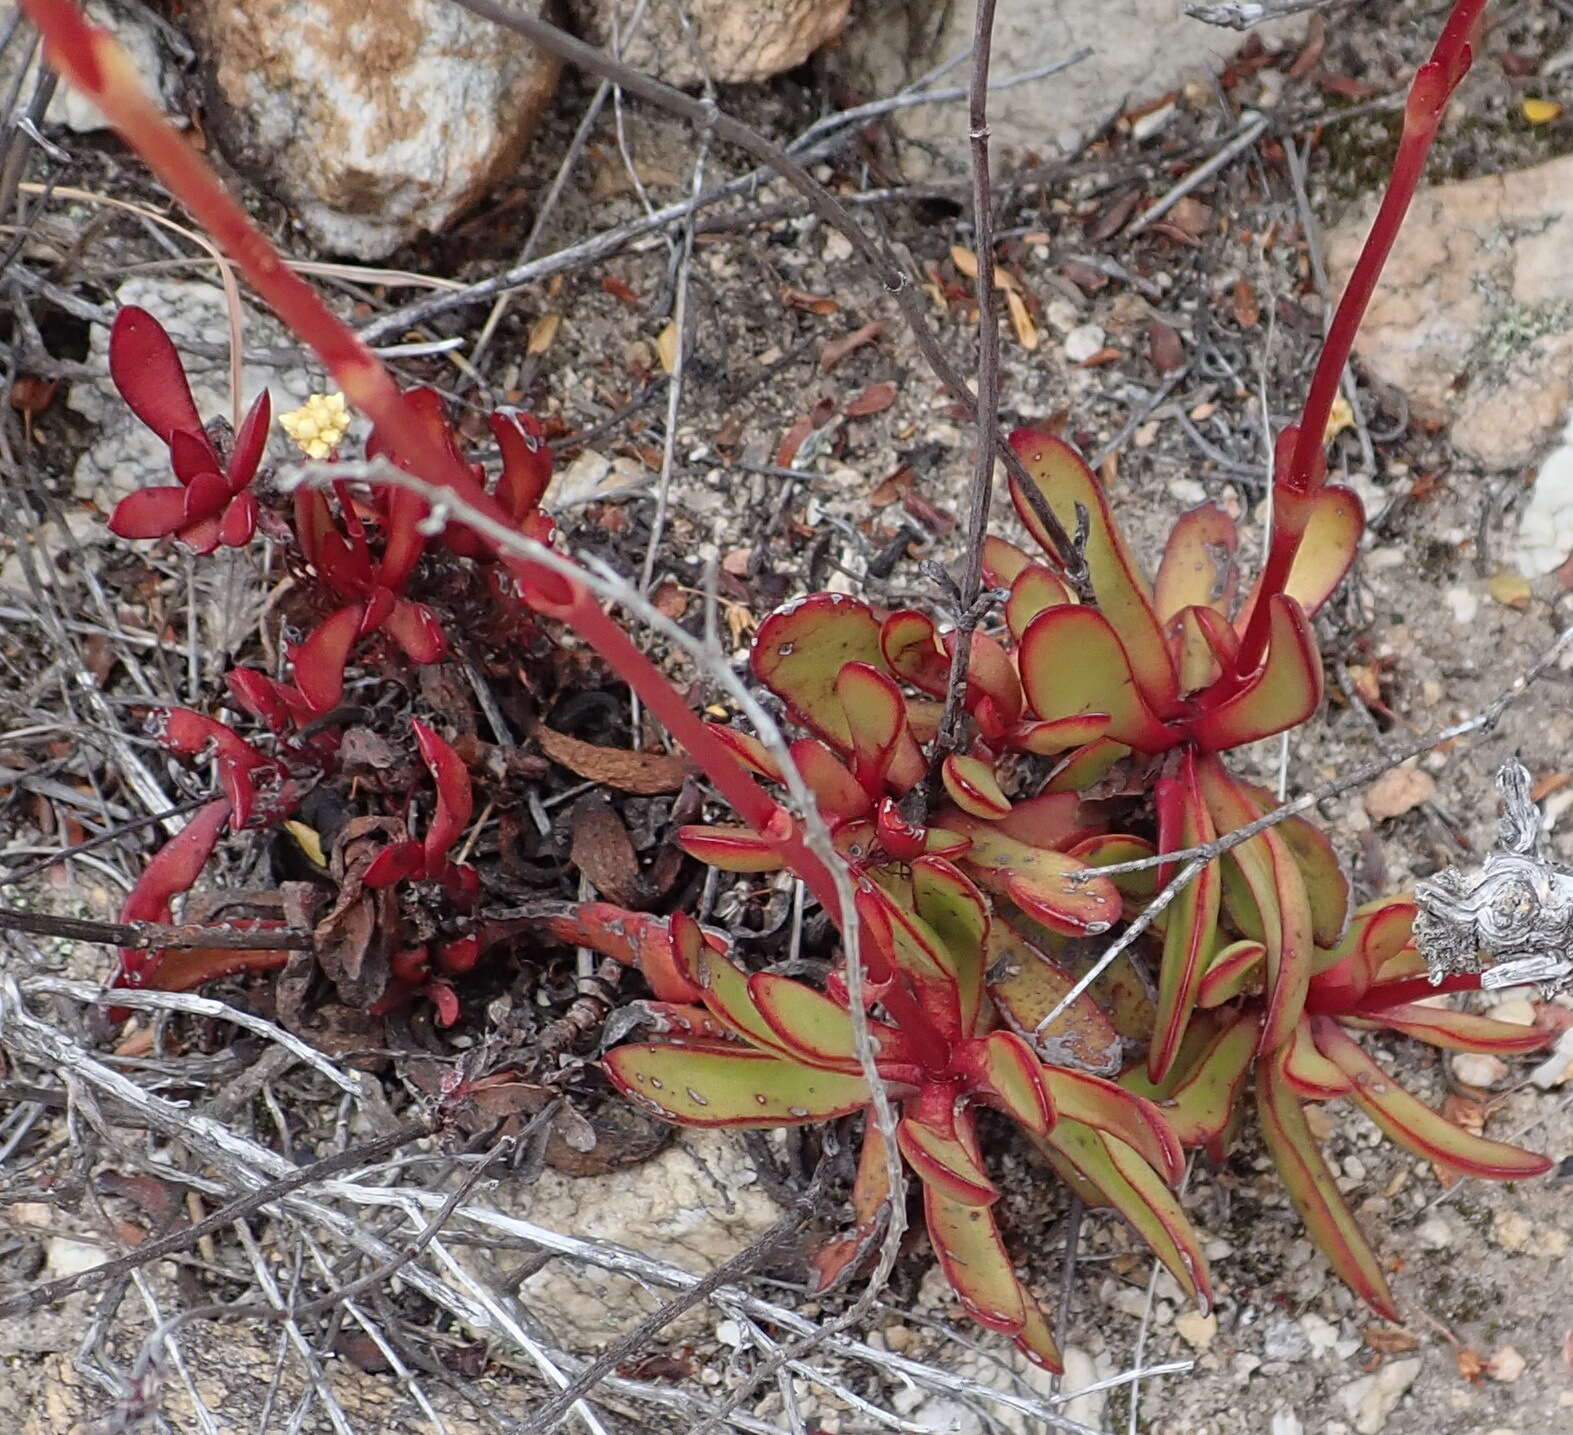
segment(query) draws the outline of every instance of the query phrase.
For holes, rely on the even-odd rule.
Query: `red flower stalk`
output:
[[[109,340],[109,369],[112,381],[134,414],[167,445],[177,485],[142,489],[119,502],[108,526],[119,536],[137,540],[172,535],[197,554],[209,553],[221,545],[244,546],[256,529],[257,503],[250,489],[265,450],[272,409],[267,392],[260,394],[243,421],[226,463],[209,437],[196,410],[184,367],[168,334],[154,316],[133,305],[118,313]]]

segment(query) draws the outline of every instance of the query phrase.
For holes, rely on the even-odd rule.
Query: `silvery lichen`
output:
[[[1499,827],[1499,850],[1488,853],[1481,865],[1467,870],[1451,867],[1416,885],[1415,896],[1419,909],[1414,926],[1416,944],[1429,965],[1432,982],[1440,983],[1447,974],[1480,971],[1483,990],[1537,982],[1550,993],[1573,983],[1573,873],[1551,863],[1542,852],[1540,814],[1529,794],[1529,773],[1515,758],[1502,766],[1496,778],[1504,800]]]

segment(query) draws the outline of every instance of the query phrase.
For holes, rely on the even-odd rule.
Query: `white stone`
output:
[[[1338,1336],[1337,1329],[1324,1318],[1314,1312],[1308,1312],[1300,1317],[1299,1324],[1307,1339],[1314,1355],[1320,1356],[1332,1350],[1337,1342]]]
[[[1486,1089],[1509,1076],[1509,1068],[1499,1057],[1486,1053],[1457,1052],[1452,1054],[1451,1063],[1454,1076],[1464,1085]]]
[[[1074,363],[1083,363],[1104,347],[1105,333],[1102,327],[1096,324],[1089,323],[1076,326],[1066,335],[1063,346],[1066,357]]]
[[[106,1252],[96,1246],[76,1241],[60,1236],[54,1236],[47,1241],[45,1247],[45,1272],[52,1280],[74,1276],[100,1265],[108,1258]]]
[[[1339,1399],[1346,1413],[1350,1416],[1359,1435],[1377,1435],[1385,1426],[1389,1417],[1420,1372],[1422,1362],[1418,1356],[1384,1363],[1377,1371],[1354,1381],[1339,1391]]]
[[[1207,1350],[1216,1338],[1218,1322],[1215,1314],[1204,1315],[1197,1310],[1187,1310],[1178,1316],[1174,1322],[1176,1331],[1186,1343],[1198,1350]]]
[[[1466,627],[1474,622],[1480,607],[1480,598],[1478,594],[1464,586],[1455,586],[1446,590],[1443,596],[1452,613],[1456,625]]]
[[[1439,1215],[1433,1215],[1420,1224],[1416,1231],[1417,1237],[1423,1246],[1429,1249],[1444,1249],[1453,1243],[1453,1232],[1447,1221]]]
[[[1541,1090],[1548,1090],[1563,1083],[1573,1074],[1573,1026],[1562,1032],[1550,1054],[1530,1071],[1530,1081]]]
[[[185,6],[212,87],[208,131],[239,170],[255,174],[287,203],[318,250],[378,259],[425,232],[439,231],[512,173],[556,87],[559,62],[518,35],[445,0],[403,0],[398,4],[346,4],[344,0],[193,0]],[[537,0],[527,10],[538,16],[545,6]]]
[[[1569,418],[1557,447],[1541,462],[1528,503],[1524,505],[1519,523],[1517,544],[1511,556],[1512,565],[1527,576],[1536,577],[1555,572],[1573,551],[1573,417]]]
[[[1280,1407],[1272,1416],[1269,1435],[1303,1435],[1304,1427],[1293,1407]]]
[[[1075,1346],[1066,1346],[1062,1352],[1065,1369],[1062,1381],[1062,1393],[1070,1397],[1062,1410],[1067,1417],[1095,1429],[1103,1429],[1107,1391],[1099,1391],[1082,1394],[1084,1390],[1104,1377],[1097,1361],[1087,1351]]]

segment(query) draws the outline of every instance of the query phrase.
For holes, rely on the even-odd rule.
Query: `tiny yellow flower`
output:
[[[328,458],[343,438],[351,420],[342,393],[311,394],[302,408],[279,414],[279,423],[285,432],[310,459],[320,460]]]

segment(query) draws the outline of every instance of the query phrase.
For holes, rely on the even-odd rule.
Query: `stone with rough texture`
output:
[[[782,1213],[759,1184],[754,1166],[740,1140],[723,1132],[688,1131],[652,1160],[593,1177],[580,1179],[547,1169],[532,1186],[499,1185],[492,1198],[497,1209],[555,1231],[611,1242],[702,1275],[749,1246],[777,1222]],[[557,1341],[574,1350],[595,1349],[624,1332],[659,1305],[661,1296],[627,1277],[559,1258],[526,1279],[520,1287],[520,1299]],[[715,1314],[701,1305],[666,1328],[666,1339],[692,1338],[710,1329]],[[473,1257],[477,1274],[496,1279],[494,1257],[480,1250]]]
[[[1345,1386],[1339,1393],[1340,1402],[1353,1421],[1358,1435],[1378,1435],[1404,1395],[1418,1376],[1423,1362],[1418,1356],[1386,1362],[1373,1373],[1362,1377]]]
[[[801,65],[822,46],[839,36],[848,18],[851,0],[686,0],[680,10],[679,0],[645,0],[644,13],[635,27],[632,22],[638,10],[637,0],[573,0],[572,10],[585,38],[608,50],[619,50],[626,62],[677,87],[696,87],[708,78],[717,83],[756,83]],[[684,10],[693,29],[686,31],[682,21]]]
[[[997,77],[1037,69],[1091,46],[1095,54],[1062,73],[990,95],[989,128],[997,150],[1049,154],[1106,121],[1115,106],[1157,98],[1180,83],[1220,72],[1241,39],[1186,16],[1184,0],[998,0],[993,37],[993,74]],[[968,51],[973,39],[974,6],[939,0],[874,0],[849,31],[846,46],[859,89],[867,96],[888,95],[949,57]],[[913,140],[940,147],[949,159],[964,163],[967,135],[966,102],[913,107],[892,117],[893,127]],[[1298,33],[1304,21],[1262,25],[1256,31],[1266,39]],[[925,151],[914,147],[904,158],[910,170],[922,171]],[[967,84],[964,66],[946,76],[943,85]]]
[[[188,8],[207,84],[209,131],[236,167],[254,176],[287,203],[317,248],[364,259],[381,258],[422,233],[442,229],[514,168],[555,88],[559,64],[521,38],[444,0],[407,0],[383,6],[356,0],[196,0]]]
[[[1461,452],[1488,469],[1514,469],[1538,460],[1567,417],[1573,390],[1573,269],[1566,261],[1573,239],[1573,157],[1563,157],[1530,169],[1428,188],[1417,195],[1356,342],[1356,355],[1373,378],[1404,390],[1416,418],[1452,424],[1452,440]],[[1346,282],[1374,210],[1367,206],[1329,234],[1326,252],[1336,288]],[[1568,555],[1565,546],[1551,568]]]

